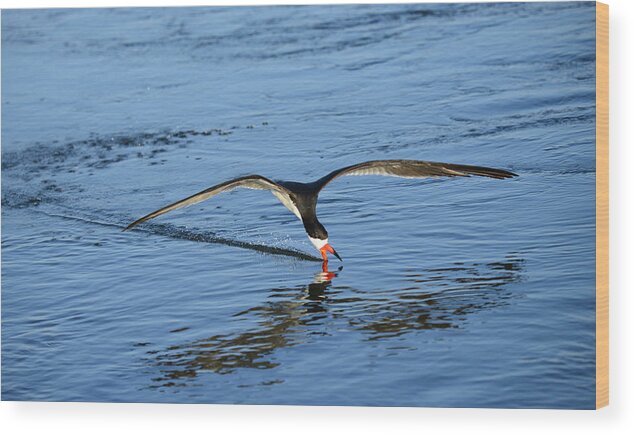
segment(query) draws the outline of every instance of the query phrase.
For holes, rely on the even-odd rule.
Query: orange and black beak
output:
[[[327,254],[327,252],[329,252],[336,256],[340,261],[344,261],[342,259],[332,246],[328,244],[326,244],[320,249],[322,256],[323,260],[326,262],[328,261]]]

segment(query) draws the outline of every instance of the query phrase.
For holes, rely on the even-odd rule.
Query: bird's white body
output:
[[[308,237],[309,239],[313,245],[317,250],[321,250],[324,246],[328,244],[328,238],[324,239],[313,238],[309,236]]]

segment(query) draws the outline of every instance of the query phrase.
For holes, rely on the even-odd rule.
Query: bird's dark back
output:
[[[309,235],[314,238],[325,239],[328,237],[328,233],[320,222],[318,221],[316,211],[319,190],[319,185],[315,183],[305,183],[282,181],[275,181],[292,192],[292,198],[301,215],[304,226]]]
[[[304,183],[285,181],[275,181],[279,184],[292,192],[292,198],[301,215],[305,219],[312,215],[316,215],[316,208],[318,196],[318,189],[315,188],[312,183]]]

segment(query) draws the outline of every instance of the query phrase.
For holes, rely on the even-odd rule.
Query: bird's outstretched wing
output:
[[[451,177],[462,176],[464,177],[474,175],[502,179],[518,176],[511,172],[504,170],[486,167],[415,160],[377,160],[357,164],[336,170],[323,177],[316,182],[320,190],[336,178],[349,175],[379,175],[406,178]]]
[[[252,189],[269,190],[290,210],[289,203],[292,207],[292,203],[290,193],[287,189],[275,182],[259,175],[249,175],[224,182],[211,187],[146,215],[133,222],[124,229],[124,231],[128,230],[139,224],[171,211],[184,207],[195,204],[210,198],[220,193],[240,187]]]

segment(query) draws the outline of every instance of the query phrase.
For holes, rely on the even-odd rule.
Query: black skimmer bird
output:
[[[146,215],[127,226],[124,231],[128,230],[139,224],[171,211],[204,201],[220,193],[240,187],[252,189],[269,190],[287,208],[301,220],[311,242],[321,254],[325,265],[328,260],[327,253],[333,254],[342,262],[341,258],[329,242],[327,231],[317,218],[316,208],[319,194],[324,187],[337,178],[349,175],[379,175],[406,178],[453,177],[467,177],[471,175],[502,179],[518,176],[510,171],[486,167],[415,160],[377,160],[357,164],[338,169],[315,181],[308,183],[285,181],[274,181],[259,175],[250,175],[223,182]]]

